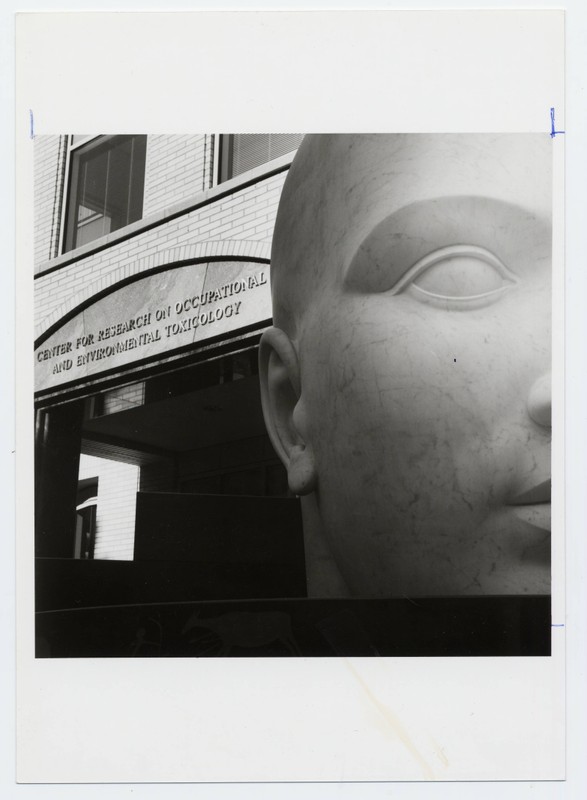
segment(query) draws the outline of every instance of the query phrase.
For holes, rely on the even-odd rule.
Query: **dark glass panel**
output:
[[[219,180],[222,182],[288,153],[298,148],[303,138],[303,134],[222,134],[220,170]]]
[[[65,250],[80,246],[121,228],[142,217],[147,136],[128,136],[100,137],[74,151],[72,158],[70,195]]]

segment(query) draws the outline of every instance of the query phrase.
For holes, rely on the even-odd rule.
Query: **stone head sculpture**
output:
[[[272,255],[274,326],[262,338],[260,356],[263,407],[270,438],[286,467],[291,490],[302,498],[310,594],[373,597],[545,593],[550,591],[550,505],[551,195],[550,138],[539,134],[451,135],[318,135],[305,138],[288,175],[279,208]]]

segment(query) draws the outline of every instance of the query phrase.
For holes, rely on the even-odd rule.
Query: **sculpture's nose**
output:
[[[552,394],[551,389],[551,374],[547,373],[536,380],[529,390],[527,402],[528,411],[531,418],[538,424],[544,427],[551,428],[551,410],[552,406],[551,399]]]

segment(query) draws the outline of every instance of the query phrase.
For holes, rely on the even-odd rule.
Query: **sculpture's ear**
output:
[[[287,469],[289,488],[297,495],[309,494],[316,488],[317,480],[313,452],[297,422],[300,418],[301,410],[300,406],[301,386],[299,365],[296,351],[289,337],[280,329],[273,327],[265,331],[261,339],[259,354],[259,367],[262,405],[266,426],[274,448]]]

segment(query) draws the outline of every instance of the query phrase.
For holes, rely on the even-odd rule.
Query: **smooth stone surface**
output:
[[[551,143],[547,134],[441,135],[307,136],[290,171],[280,203],[272,255],[272,280],[275,329],[264,335],[261,351],[262,394],[268,431],[288,470],[291,489],[303,497],[305,536],[322,544],[305,547],[321,556],[309,590],[315,596],[383,597],[494,594],[547,594],[550,589],[550,469]]]

